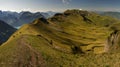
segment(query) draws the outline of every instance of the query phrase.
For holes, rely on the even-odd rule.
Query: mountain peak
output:
[[[34,25],[43,23],[45,24],[49,24],[49,22],[47,21],[48,20],[42,17],[40,18],[39,18],[35,20],[34,20],[33,24],[36,24]]]
[[[84,10],[74,9],[72,10],[67,10],[63,13],[66,14],[75,14],[73,15],[80,14],[89,14],[89,12]]]

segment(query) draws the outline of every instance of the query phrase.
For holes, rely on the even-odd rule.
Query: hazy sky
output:
[[[120,11],[120,0],[0,0],[0,10],[4,10],[6,11],[8,10],[20,12],[18,11],[31,11],[33,12],[40,11],[44,12],[42,11],[64,11],[66,9],[71,9],[75,8],[89,10],[105,11]]]

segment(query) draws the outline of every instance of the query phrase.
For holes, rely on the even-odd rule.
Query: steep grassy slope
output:
[[[101,54],[96,55],[94,54],[73,54],[65,53],[55,49],[52,47],[50,45],[45,39],[44,41],[44,38],[31,35],[24,35],[23,34],[22,39],[26,45],[22,43],[20,43],[21,41],[20,42],[21,37],[17,42],[15,39],[15,41],[11,41],[9,45],[7,44],[3,46],[0,48],[1,50],[0,50],[1,54],[0,55],[1,58],[0,59],[1,65],[0,66],[11,67],[27,67],[25,66],[32,67],[30,66],[35,67],[79,67],[83,66],[88,67],[94,66],[95,67],[104,67],[108,66],[110,67],[114,67],[118,66],[119,67],[120,64],[119,63],[120,53]],[[36,58],[37,59],[32,59],[32,58]],[[18,44],[15,43],[15,42],[16,41]],[[32,48],[32,49],[30,48],[31,46]],[[5,58],[8,57],[10,58]],[[40,62],[39,64],[37,63]],[[41,56],[42,54],[42,58]],[[35,63],[36,61],[36,65]],[[7,52],[8,51],[10,52]],[[2,52],[1,49],[2,51],[3,50]]]
[[[115,38],[116,36],[116,31],[119,27],[115,26],[118,24],[119,24],[119,20],[109,17],[99,15],[91,12],[75,10],[68,10],[63,13],[56,14],[54,17],[50,18],[47,20],[43,18],[40,18],[34,21],[30,24],[27,24],[23,26],[9,38],[9,40],[0,47],[0,66],[7,67],[85,67],[92,67],[90,66],[97,67],[104,67],[109,66],[116,67],[116,65],[119,67],[120,63],[119,62],[119,55],[120,53],[116,52],[110,53],[104,53],[106,52],[114,46],[111,45],[117,45],[113,43],[114,41],[114,39],[118,40],[117,43],[118,45],[119,41],[119,37],[118,39]],[[114,65],[113,63],[114,61]]]

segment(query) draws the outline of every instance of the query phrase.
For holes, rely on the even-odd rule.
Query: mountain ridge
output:
[[[0,20],[4,21],[8,24],[16,28],[17,27],[22,25],[28,23],[32,22],[33,20],[41,17],[48,18],[54,15],[56,13],[52,12],[54,13],[50,12],[46,13],[48,12],[37,12],[33,13],[29,11],[23,11],[19,13],[18,12],[4,11],[0,11]]]
[[[45,66],[52,67],[75,67],[83,66],[88,67],[88,64],[90,67],[92,66],[96,67],[97,66],[104,66],[108,65],[113,66],[118,62],[118,58],[120,58],[119,47],[119,36],[119,27],[120,21],[117,19],[106,16],[102,16],[92,12],[77,10],[68,10],[63,13],[59,13],[48,19],[42,18],[37,19],[35,20],[31,23],[27,24],[24,25],[9,38],[9,40],[0,47],[0,53],[1,51],[0,58],[0,65],[3,66],[7,66],[10,64],[11,67],[15,67],[15,65],[17,65],[23,67],[27,66],[30,67],[39,67],[43,65],[43,67],[47,67]],[[114,52],[117,51],[118,51],[118,53]],[[9,58],[5,59],[9,56]],[[6,53],[6,54],[3,53],[7,52]],[[110,51],[110,55],[109,53]]]

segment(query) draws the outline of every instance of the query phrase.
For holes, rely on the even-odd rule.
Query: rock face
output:
[[[6,41],[16,30],[16,29],[11,26],[0,20],[0,43],[2,43]]]
[[[115,30],[117,31],[112,32],[108,38],[108,42],[107,49],[108,52],[112,51],[116,51],[120,50],[120,31]]]
[[[109,52],[119,52],[120,48],[120,26],[119,28],[120,24],[119,22],[117,23],[116,23],[112,25],[111,25],[110,29],[113,31],[109,34],[107,41],[107,43],[106,47],[107,47],[106,51]]]

